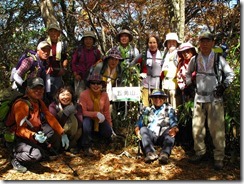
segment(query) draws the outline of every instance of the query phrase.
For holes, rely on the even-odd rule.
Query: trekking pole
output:
[[[27,119],[27,116],[26,116],[21,120],[20,125],[21,126],[26,122],[28,126],[30,126],[32,130],[34,127],[31,122]],[[78,174],[70,165],[66,160],[62,159],[63,163],[67,166],[72,170],[74,176],[78,177],[79,176]],[[51,146],[50,146],[51,144],[47,141],[43,142],[46,144],[48,148],[50,148],[51,151],[57,156],[58,156],[58,152]],[[38,134],[40,133],[38,132],[37,132]]]

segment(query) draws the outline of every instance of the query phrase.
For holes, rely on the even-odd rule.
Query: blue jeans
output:
[[[94,120],[89,117],[84,117],[83,122],[83,129],[82,138],[82,142],[81,146],[84,148],[90,147],[91,145],[92,137],[92,133],[94,130]],[[102,123],[99,123],[99,135],[109,140],[111,138],[112,134],[112,130],[110,126],[106,120]]]

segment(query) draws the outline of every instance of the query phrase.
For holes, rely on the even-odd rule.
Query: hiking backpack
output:
[[[30,50],[26,50],[21,56],[18,61],[15,67],[12,68],[11,72],[10,81],[13,82],[14,80],[14,75],[18,69],[21,65],[23,60],[29,57],[32,57],[34,61],[32,65],[27,73],[27,74],[33,72],[35,70],[39,63],[39,59],[36,56],[36,51]],[[23,80],[25,80],[26,76],[25,76]]]
[[[4,135],[5,141],[9,142],[13,142],[14,141],[14,137],[13,136],[15,131],[16,125],[15,121],[10,117],[10,112],[12,107],[17,101],[21,100],[27,103],[29,107],[28,119],[30,115],[30,111],[33,109],[31,104],[27,97],[23,96],[25,95],[16,90],[10,89],[12,88],[8,88],[2,92],[0,98],[0,119],[1,129],[0,133]]]
[[[214,72],[216,76],[218,83],[219,84],[223,83],[222,82],[223,80],[224,81],[226,77],[224,72],[221,70],[222,80],[222,81],[220,81],[220,75],[219,77],[220,70],[219,66],[220,62],[220,56],[223,54],[219,53],[215,53],[214,56]],[[197,53],[194,59],[195,65],[195,69],[194,72],[195,70],[197,74],[198,70],[198,66],[197,59],[198,55]]]

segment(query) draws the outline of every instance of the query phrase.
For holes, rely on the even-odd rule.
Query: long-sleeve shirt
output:
[[[93,66],[100,58],[101,60],[101,52],[95,47],[88,49],[84,47],[78,47],[78,48],[73,55],[72,60],[72,71],[77,74],[80,75],[83,80],[86,79],[88,73],[92,65]]]
[[[90,89],[88,88],[80,94],[80,96],[79,101],[82,107],[83,116],[85,117],[96,118],[97,116],[97,111],[94,111],[94,104],[91,98],[90,93]],[[105,117],[105,119],[110,125],[112,128],[112,121],[109,109],[110,105],[110,104],[109,100],[108,95],[106,92],[102,92],[101,94],[100,101],[100,111]]]
[[[196,85],[197,89],[195,97],[195,102],[205,103],[209,102],[218,101],[223,101],[223,98],[218,98],[214,96],[214,91],[219,83],[220,82],[224,84],[225,87],[228,87],[233,80],[234,78],[234,73],[227,62],[226,61],[221,55],[219,58],[219,71],[218,75],[219,81],[218,80],[214,71],[214,61],[215,63],[214,56],[214,52],[212,51],[207,57],[203,56],[200,52],[197,56],[197,60],[196,58],[195,60],[196,56],[192,57],[188,66],[188,69],[186,73],[186,85],[188,85],[192,83],[192,74],[195,70],[196,72]],[[224,73],[225,77],[224,81],[222,81],[223,75],[222,77],[222,72]]]
[[[47,122],[59,135],[63,134],[64,130],[61,126],[57,120],[49,111],[45,104],[42,100],[39,100],[39,102],[36,102],[30,101],[32,109],[31,111],[29,107],[29,106],[25,101],[21,100],[18,100],[13,106],[10,113],[10,118],[11,120],[16,122],[16,132],[15,130],[16,135],[22,138],[31,140],[32,142],[36,142],[34,139],[34,134],[39,131],[41,130],[42,121],[40,116],[44,115]],[[21,121],[26,117],[30,117],[28,119],[32,125],[34,127],[32,128],[25,122],[21,125],[20,126]]]

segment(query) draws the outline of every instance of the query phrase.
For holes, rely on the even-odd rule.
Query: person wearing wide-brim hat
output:
[[[121,76],[122,72],[121,63],[124,59],[122,57],[120,52],[117,48],[116,46],[110,49],[107,54],[103,59],[103,62],[99,62],[98,64],[91,68],[90,73],[100,73],[102,76],[104,82],[105,80],[107,84],[106,89],[109,95],[110,100],[112,99],[111,88],[115,86],[120,86],[121,80],[122,82]]]
[[[134,46],[133,46],[130,44],[133,40],[133,36],[129,30],[127,29],[122,29],[116,36],[116,40],[118,43],[118,49],[121,53],[122,56],[125,60],[125,62],[129,63],[139,54],[139,50]]]
[[[162,69],[162,73],[161,77],[162,81],[162,87],[163,89],[169,97],[169,101],[175,109],[181,104],[181,94],[179,94],[175,91],[179,90],[177,83],[176,76],[177,72],[178,60],[177,49],[181,43],[176,32],[171,32],[166,35],[166,38],[163,45],[164,45],[165,49],[164,50],[164,61]]]
[[[164,93],[164,91],[160,89],[154,89],[150,96],[152,102],[152,106],[148,110],[147,114],[142,115],[141,123],[139,120],[135,128],[135,133],[141,142],[142,150],[145,155],[145,159],[144,159],[146,163],[150,163],[158,159],[160,164],[168,164],[171,151],[174,145],[175,139],[176,134],[179,130],[177,126],[178,123],[175,111],[170,104],[166,103],[166,98],[167,100],[168,95]],[[153,145],[159,145],[162,149],[158,155]],[[147,121],[147,125],[143,123]]]
[[[177,45],[177,47],[182,43],[179,39],[177,33],[173,32],[169,33],[166,35],[166,38],[163,44],[164,47],[167,48],[167,43],[169,40],[176,41]]]
[[[88,87],[86,90],[82,91],[79,98],[79,102],[82,107],[83,117],[83,124],[82,122],[83,127],[82,140],[81,145],[84,150],[85,157],[86,156],[94,156],[94,154],[91,148],[91,142],[92,132],[96,132],[102,136],[106,138],[104,139],[110,140],[112,133],[112,121],[109,108],[110,108],[110,104],[109,100],[108,95],[103,89],[103,85],[104,81],[102,80],[102,76],[98,73],[93,73],[88,77],[87,82]]]
[[[49,60],[49,65],[47,71],[47,80],[51,80],[50,85],[46,86],[47,93],[47,97],[50,102],[54,100],[53,97],[55,93],[63,84],[64,83],[63,78],[68,68],[69,63],[67,51],[67,43],[61,40],[61,33],[62,31],[58,23],[50,23],[47,28],[47,32],[48,36],[47,35],[46,41],[52,46],[51,48]]]
[[[185,77],[189,62],[190,62],[191,58],[197,54],[196,48],[190,43],[188,42],[184,42],[186,43],[182,43],[178,49],[179,62],[177,72],[177,82],[179,87],[182,92],[182,102],[183,102],[195,99],[194,98],[195,94],[194,86],[187,86],[186,84]],[[196,74],[195,71],[192,75],[192,76],[193,81],[196,75]]]
[[[92,38],[93,40],[93,45],[96,43],[97,39],[93,31],[85,31],[81,39],[81,43],[84,44],[84,39],[88,37]]]
[[[79,97],[80,93],[86,89],[86,80],[89,74],[89,72],[92,66],[96,64],[102,57],[101,51],[98,48],[96,44],[97,39],[93,31],[85,31],[78,47],[75,51],[72,57],[72,69],[74,77],[74,87],[76,96]]]

